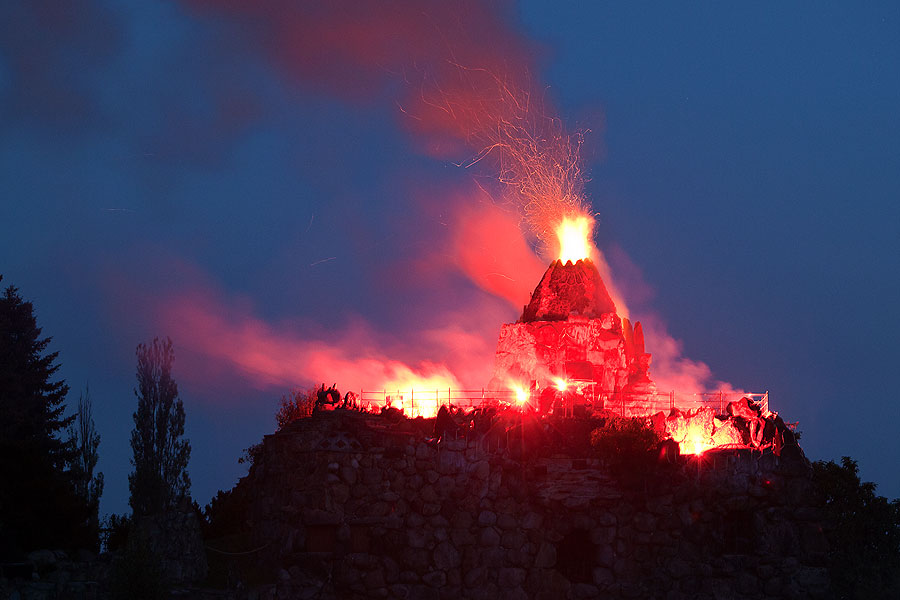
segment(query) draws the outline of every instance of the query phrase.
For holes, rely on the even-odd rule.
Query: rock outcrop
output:
[[[801,453],[786,455],[746,450],[708,453],[672,466],[636,487],[617,482],[599,460],[589,455],[545,455],[530,459],[513,459],[509,445],[487,450],[483,438],[447,439],[436,445],[414,430],[391,430],[376,416],[335,411],[302,420],[265,439],[247,476],[241,483],[252,499],[248,519],[260,564],[274,566],[270,597],[399,598],[821,598],[829,595],[829,578],[823,566],[827,548],[815,502],[810,466]],[[331,438],[351,441],[338,450]]]
[[[535,289],[529,304],[525,306],[519,322],[550,321],[566,320],[572,315],[579,315],[589,319],[598,318],[607,313],[616,313],[616,308],[596,267],[590,259],[582,259],[575,263],[558,260],[552,263]]]
[[[521,387],[531,386],[535,393],[552,388],[559,379],[577,383],[578,402],[592,411],[599,411],[614,396],[618,402],[640,402],[642,396],[655,393],[656,389],[649,376],[651,355],[645,352],[642,326],[620,317],[598,270],[589,258],[575,263],[556,261],[550,265],[516,323],[504,324],[501,328],[495,359],[494,375],[489,387],[493,389],[506,389],[513,383]]]

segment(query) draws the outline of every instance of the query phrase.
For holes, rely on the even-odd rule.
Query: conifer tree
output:
[[[53,380],[58,368],[58,352],[46,352],[52,338],[42,338],[31,303],[23,300],[15,287],[9,286],[0,295],[0,483],[0,557],[17,557],[27,550],[43,547],[63,548],[90,545],[85,536],[86,507],[75,492],[71,473],[67,468],[73,458],[73,445],[59,435],[74,420],[74,416],[64,417],[66,396],[69,388],[63,380]]]
[[[137,368],[138,387],[134,390],[138,400],[138,407],[133,416],[135,426],[131,435],[133,473],[129,475],[130,504],[136,516],[160,513],[175,507],[190,494],[190,481],[187,470],[191,447],[189,441],[183,438],[185,418],[183,404],[178,395],[177,385],[171,373],[174,362],[174,352],[171,339],[161,341],[156,337],[150,345],[139,344],[136,351],[138,361]]]

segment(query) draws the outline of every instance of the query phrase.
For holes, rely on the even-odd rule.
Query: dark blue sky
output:
[[[4,3],[0,11],[0,272],[31,301],[73,390],[70,403],[89,381],[102,442],[100,468],[107,474],[103,512],[125,510],[136,344],[166,334],[175,341],[180,389],[187,410],[194,497],[202,504],[245,472],[237,456],[275,427],[273,413],[287,384],[216,366],[185,339],[192,331],[160,330],[160,305],[199,293],[226,321],[253,322],[271,340],[365,336],[387,356],[409,361],[430,351],[421,331],[453,324],[484,343],[466,342],[488,362],[500,323],[518,316],[508,304],[493,300],[458,271],[421,266],[444,254],[453,206],[441,194],[472,181],[472,173],[425,151],[404,125],[397,103],[404,84],[388,73],[365,94],[347,95],[291,72],[267,49],[255,48],[258,23],[174,4],[81,0],[62,10],[53,2]],[[812,459],[852,456],[885,496],[899,497],[900,409],[893,398],[900,329],[900,12],[895,3],[778,3],[766,8],[655,3],[570,3],[532,1],[508,6],[501,18],[537,51],[536,72],[569,128],[589,128],[585,166],[590,177],[586,191],[600,220],[594,238],[624,282],[634,314],[655,313],[682,344],[685,356],[708,364],[716,378],[747,390],[770,391],[772,406],[789,421],[799,421],[804,449]],[[462,298],[483,316],[452,313]],[[299,370],[295,386],[313,383]]]

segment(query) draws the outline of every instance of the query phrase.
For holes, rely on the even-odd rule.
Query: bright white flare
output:
[[[591,234],[594,220],[587,216],[579,216],[577,217],[564,217],[556,231],[560,246],[559,259],[564,263],[570,261],[574,263],[579,260],[591,257]]]
[[[529,394],[528,390],[518,385],[514,385],[513,388],[515,392],[517,404],[522,405],[526,404],[529,399]]]

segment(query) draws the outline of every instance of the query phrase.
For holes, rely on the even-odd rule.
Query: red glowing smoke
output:
[[[711,369],[706,363],[685,357],[683,351],[683,343],[672,336],[664,323],[658,315],[645,313],[640,319],[644,332],[646,348],[652,353],[652,365],[649,373],[661,392],[676,391],[682,394],[697,394],[710,391],[739,392],[730,384],[716,380]]]
[[[555,241],[554,228],[564,216],[591,213],[583,192],[579,135],[568,135],[536,77],[535,47],[511,27],[513,4],[463,0],[306,1],[182,0],[194,13],[241,25],[233,40],[267,56],[291,81],[355,102],[383,102],[389,98],[399,120],[422,150],[490,174],[502,185],[490,188],[488,193],[519,208],[520,214],[505,213],[488,201],[473,204],[470,199],[452,204],[451,264],[466,274],[476,285],[521,310],[549,261],[538,257],[529,245],[539,240],[542,251]],[[337,376],[345,388],[376,387],[412,378],[480,388],[487,381],[499,325],[514,318],[486,299],[471,295],[460,311],[460,325],[423,328],[413,343],[399,344],[389,335],[358,323],[325,338],[292,327],[269,324],[248,310],[238,309],[205,290],[172,295],[162,303],[161,326],[178,334],[195,355],[218,360],[261,385],[290,386]],[[699,390],[711,381],[707,365],[681,358],[681,347],[658,321],[643,317],[648,349],[654,356],[652,375],[662,389]],[[623,316],[629,314],[602,254],[593,257]],[[454,323],[445,315],[435,315],[434,323]],[[519,228],[524,218],[529,236]]]
[[[521,219],[518,214],[503,210],[489,203],[483,203],[478,205],[466,204],[460,207],[455,215],[453,244],[452,249],[458,267],[480,288],[509,302],[515,310],[520,310],[529,301],[532,291],[546,268],[545,262],[538,258],[528,246],[520,228]]]
[[[238,21],[246,37],[242,38],[254,51],[261,51],[293,81],[357,101],[394,96],[399,121],[414,134],[415,141],[426,152],[489,171],[503,185],[498,192],[521,206],[532,233],[546,245],[554,241],[554,229],[564,215],[589,213],[589,203],[584,199],[580,157],[581,136],[567,134],[547,97],[547,91],[536,79],[535,46],[511,27],[514,4],[473,0],[389,0],[362,3],[355,0],[245,2],[241,0],[182,0],[194,11]]]
[[[521,80],[533,71],[533,45],[509,26],[514,8],[513,3],[472,0],[331,0],[324,2],[309,0],[269,0],[265,2],[247,2],[243,0],[182,0],[195,14],[237,22],[241,31],[231,39],[263,54],[293,80],[351,100],[366,101],[379,97],[388,87],[403,81],[401,105],[413,112],[420,128],[432,131],[450,132],[463,139],[472,129],[470,124],[450,115],[425,92],[437,88],[455,96],[472,95],[477,98],[484,91],[472,77],[460,77],[458,65],[493,73],[522,89]]]
[[[397,390],[474,389],[482,387],[491,375],[492,363],[484,358],[493,354],[498,323],[507,318],[505,305],[485,295],[467,297],[464,309],[438,312],[426,323],[419,325],[411,323],[400,332],[375,328],[360,317],[349,317],[343,326],[327,329],[317,324],[298,320],[270,321],[260,317],[248,299],[227,297],[196,268],[181,261],[170,261],[169,272],[179,272],[178,279],[191,282],[165,291],[153,291],[118,279],[110,289],[118,301],[113,304],[133,306],[139,301],[145,303],[155,331],[171,332],[178,351],[179,377],[202,384],[224,377],[231,379],[235,376],[259,389],[337,382],[341,390]]]

